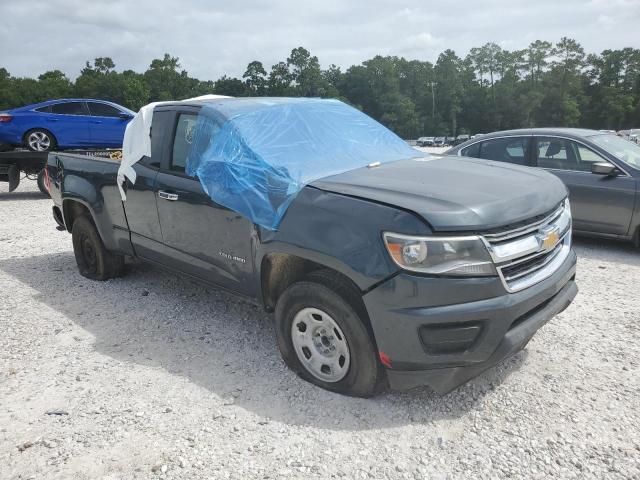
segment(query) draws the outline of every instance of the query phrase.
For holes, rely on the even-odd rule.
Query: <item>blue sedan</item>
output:
[[[79,148],[121,148],[126,125],[134,115],[133,111],[114,103],[102,100],[84,99],[58,99],[0,112],[0,142],[15,147],[23,146],[33,151],[48,151],[56,149]]]

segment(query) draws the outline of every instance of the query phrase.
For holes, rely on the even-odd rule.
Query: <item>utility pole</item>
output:
[[[430,82],[430,83],[432,94],[432,120],[435,116],[435,97],[434,90],[435,82]]]

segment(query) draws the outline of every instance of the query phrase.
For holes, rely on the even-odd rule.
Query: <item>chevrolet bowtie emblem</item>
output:
[[[542,230],[541,229],[539,237],[541,245],[541,250],[548,251],[552,250],[559,242],[560,238],[558,230],[554,227],[555,228]]]

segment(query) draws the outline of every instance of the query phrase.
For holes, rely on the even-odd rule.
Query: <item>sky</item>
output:
[[[144,72],[153,58],[161,58],[165,52],[180,58],[181,67],[200,80],[214,80],[224,75],[241,77],[249,61],[261,60],[267,70],[275,63],[286,59],[293,47],[303,46],[318,57],[323,68],[333,63],[344,69],[377,55],[395,55],[434,62],[441,51],[450,48],[462,57],[472,48],[492,41],[509,50],[520,49],[537,39],[555,41],[564,36],[576,39],[588,53],[627,47],[640,48],[640,0],[472,0],[429,1],[337,0],[309,1],[279,0],[0,0],[0,65],[16,76],[36,76],[48,70],[58,69],[75,79],[87,60],[109,55],[114,61],[118,70],[131,69]]]

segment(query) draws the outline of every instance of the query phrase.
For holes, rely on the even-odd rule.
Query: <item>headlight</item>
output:
[[[497,272],[483,241],[478,236],[454,237],[417,237],[385,232],[383,236],[386,247],[391,257],[397,265],[406,270],[436,275],[465,276],[495,276]]]

